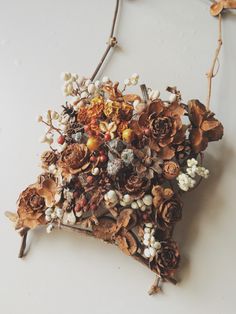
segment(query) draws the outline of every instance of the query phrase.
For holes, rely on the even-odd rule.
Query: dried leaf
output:
[[[116,224],[114,219],[108,217],[104,217],[99,219],[98,220],[98,225],[94,225],[92,229],[93,231],[94,236],[105,241],[112,242],[114,233],[115,233],[116,229]]]

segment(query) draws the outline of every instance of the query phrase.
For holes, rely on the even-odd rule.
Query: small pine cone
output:
[[[46,151],[41,155],[41,159],[43,168],[47,168],[46,169],[51,165],[56,163],[58,158],[56,153],[55,153],[52,151]]]

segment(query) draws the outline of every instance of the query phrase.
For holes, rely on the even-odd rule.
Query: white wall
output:
[[[15,210],[15,201],[23,188],[34,181],[39,171],[39,156],[45,147],[37,141],[44,129],[36,121],[36,116],[50,108],[58,109],[63,102],[60,77],[62,71],[76,72],[90,76],[104,49],[109,31],[115,0],[60,0],[56,1],[14,0],[0,1],[0,169],[0,314],[11,314],[114,313],[163,313],[179,313],[228,314],[235,313],[235,261],[236,257],[235,214],[235,204],[236,104],[235,100],[236,42],[235,38],[236,14],[226,14],[223,25],[224,43],[220,59],[221,67],[218,75],[214,82],[212,108],[225,125],[225,136],[223,141],[211,145],[206,158],[206,163],[211,171],[211,178],[186,197],[184,217],[177,227],[176,236],[180,244],[183,258],[178,276],[181,280],[178,286],[165,285],[163,294],[150,298],[146,293],[154,278],[153,274],[123,254],[117,249],[94,240],[63,232],[57,232],[47,235],[42,231],[34,231],[30,253],[24,261],[17,258],[20,239],[3,215],[4,210]],[[209,67],[216,46],[217,21],[208,14],[208,0],[132,0],[123,0],[117,35],[120,45],[104,68],[104,73],[116,80],[122,80],[134,72],[138,72],[143,83],[163,91],[167,85],[177,85],[182,92],[185,101],[193,97],[205,101],[207,84],[205,74]]]

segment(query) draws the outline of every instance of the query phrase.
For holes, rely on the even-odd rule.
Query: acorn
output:
[[[132,129],[128,128],[126,129],[122,132],[122,136],[123,140],[127,143],[131,143],[134,138],[134,131]]]
[[[92,152],[98,149],[101,144],[100,140],[98,138],[94,137],[89,137],[87,141],[87,144],[86,144],[89,150]]]

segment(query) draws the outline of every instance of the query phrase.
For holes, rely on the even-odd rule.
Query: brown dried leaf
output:
[[[92,228],[94,236],[105,241],[112,242],[114,233],[115,233],[116,229],[116,225],[115,221],[111,218],[107,217],[103,217],[99,219],[98,220],[98,224],[93,226]]]
[[[135,238],[131,232],[130,231],[128,232],[124,232],[116,237],[116,243],[121,250],[127,255],[134,255],[137,251],[138,247],[137,242]]]

